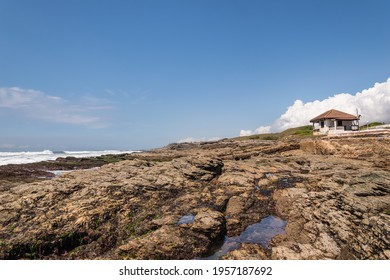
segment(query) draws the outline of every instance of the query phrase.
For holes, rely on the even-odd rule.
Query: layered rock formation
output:
[[[237,236],[249,226],[272,214],[287,221],[286,234],[275,236],[267,247],[246,243],[225,255],[223,259],[390,259],[390,138],[386,136],[378,137],[265,141],[256,140],[227,139],[216,142],[173,144],[161,149],[127,156],[126,160],[102,166],[98,169],[75,171],[50,180],[24,184],[0,184],[0,259],[195,259],[209,256],[222,245],[225,236]]]

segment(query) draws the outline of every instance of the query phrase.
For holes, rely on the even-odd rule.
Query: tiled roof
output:
[[[346,113],[333,109],[328,111],[310,120],[310,122],[314,122],[326,119],[346,120],[356,120],[360,119],[356,116]]]

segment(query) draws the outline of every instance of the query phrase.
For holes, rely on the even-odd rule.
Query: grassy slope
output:
[[[281,132],[277,133],[273,133],[261,134],[246,136],[234,138],[232,139],[237,140],[255,140],[253,139],[260,140],[279,140],[279,139],[288,137],[291,138],[300,138],[313,137],[312,128],[311,124],[306,126],[304,126],[293,128],[291,128]]]
[[[386,124],[383,122],[384,123],[380,122],[372,122],[368,124],[368,128],[371,128],[376,126]],[[365,130],[367,129],[367,125],[361,124],[360,126],[360,130]]]

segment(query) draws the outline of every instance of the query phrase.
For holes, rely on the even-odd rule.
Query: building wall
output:
[[[314,134],[335,134],[342,133],[345,131],[350,131],[352,130],[352,126],[354,123],[354,121],[341,121],[341,125],[337,125],[339,124],[337,120],[336,121],[332,120],[323,120],[324,124],[322,128],[321,126],[321,122],[317,123],[314,123]],[[336,128],[335,126],[336,123]]]

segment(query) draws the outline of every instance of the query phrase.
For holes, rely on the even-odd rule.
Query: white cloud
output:
[[[182,139],[177,142],[180,143],[194,143],[198,142],[213,141],[217,141],[221,139],[220,137],[212,137],[208,138],[204,137],[200,138],[187,137],[187,138]]]
[[[240,132],[240,136],[249,136],[254,134],[256,133],[251,130],[241,130]]]
[[[261,126],[259,127],[253,131],[251,130],[241,130],[240,132],[240,136],[249,136],[255,134],[261,134],[270,133],[271,131],[271,126]]]
[[[289,128],[310,124],[309,120],[324,112],[331,109],[335,109],[356,115],[356,108],[361,116],[362,114],[361,121],[363,123],[375,121],[390,122],[390,78],[388,78],[386,82],[380,83],[376,83],[373,87],[364,90],[353,95],[346,93],[341,93],[327,98],[321,101],[317,100],[305,103],[300,100],[296,100],[293,105],[287,108],[287,111],[283,114],[269,126],[261,126],[253,131],[251,130],[241,130],[240,135],[243,136],[268,132],[265,128],[269,128],[269,131],[275,132],[282,131]]]
[[[47,95],[43,92],[31,89],[24,89],[17,87],[12,87],[10,88],[0,88],[0,107],[15,111],[30,118],[40,119],[49,122],[70,124],[83,125],[96,128],[104,126],[103,122],[101,118],[90,113],[91,111],[96,110],[109,109],[110,107],[97,104],[95,100],[93,104],[87,100],[82,104],[72,104],[60,97],[51,95]]]
[[[259,127],[254,131],[258,134],[270,133],[271,131],[271,126],[261,126]]]

